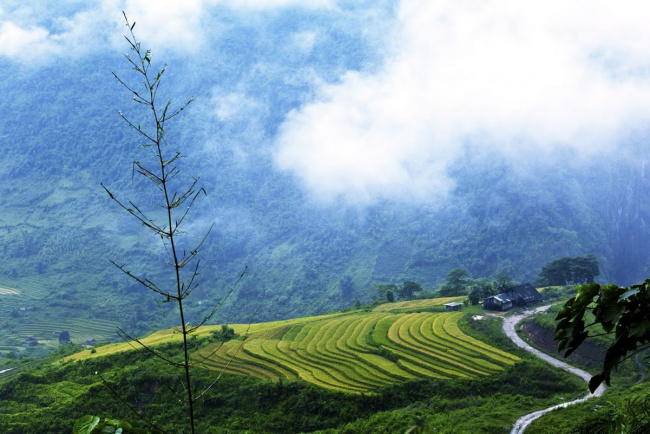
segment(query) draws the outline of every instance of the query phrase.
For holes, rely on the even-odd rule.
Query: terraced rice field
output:
[[[465,335],[458,327],[458,320],[464,315],[458,312],[440,313],[406,313],[373,312],[352,314],[266,329],[252,334],[246,339],[213,344],[193,354],[193,360],[206,368],[241,375],[248,375],[267,380],[276,381],[281,378],[292,380],[300,379],[327,388],[352,393],[366,393],[383,386],[410,379],[424,377],[444,379],[459,378],[472,378],[494,374],[517,361],[517,357]]]
[[[69,331],[73,342],[79,344],[85,344],[88,338],[100,341],[113,340],[116,336],[116,323],[110,321],[86,318],[71,318],[63,315],[51,314],[37,308],[39,300],[47,296],[50,292],[50,281],[40,276],[22,279],[0,279],[0,317],[13,319],[0,331],[0,355],[11,353],[18,353],[23,350],[29,345],[27,338],[33,337],[41,344],[52,346],[58,346],[58,335],[65,330]]]
[[[430,299],[412,300],[390,303],[385,303],[378,306],[373,310],[377,312],[399,311],[408,310],[429,309],[435,307],[441,307],[441,310],[444,310],[444,304],[452,302],[461,302],[467,298],[466,296],[457,296],[453,297],[446,297]]]
[[[208,369],[238,375],[246,375],[269,381],[288,380],[303,380],[325,388],[351,393],[369,393],[381,387],[414,378],[473,378],[495,374],[518,361],[517,357],[464,334],[457,324],[463,312],[414,312],[410,309],[425,309],[459,299],[451,298],[392,303],[390,311],[339,313],[321,316],[247,325],[232,325],[236,333],[243,337],[223,343],[215,342],[192,354],[193,365]],[[97,348],[95,353],[85,351],[66,357],[64,361],[104,356],[133,349],[138,344],[121,343],[107,345]],[[140,340],[148,345],[153,346],[181,340],[181,335],[172,329],[158,331]],[[196,335],[205,337],[221,326],[205,326]]]
[[[24,279],[0,279],[0,295],[6,295],[10,294],[19,295],[27,301],[35,299],[43,299],[49,292],[49,282],[46,277],[36,276],[32,276]]]
[[[35,338],[41,343],[47,343],[52,342],[58,345],[58,336],[62,331],[67,330],[70,334],[72,342],[79,344],[85,344],[87,339],[94,339],[98,341],[107,340],[116,337],[116,324],[110,321],[94,319],[93,320],[79,319],[65,319],[58,321],[53,321],[26,323],[20,324],[14,334],[7,334],[7,338],[12,338],[24,340],[31,336]]]
[[[19,291],[15,290],[10,288],[0,287],[0,296],[5,295],[18,295],[19,293]]]

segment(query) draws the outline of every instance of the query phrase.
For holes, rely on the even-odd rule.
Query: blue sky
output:
[[[95,51],[123,51],[121,9],[136,23],[138,35],[162,58],[190,62],[215,48],[228,27],[236,23],[262,28],[270,19],[298,13],[309,19],[296,29],[279,30],[277,65],[283,64],[289,54],[299,67],[278,81],[304,81],[305,94],[297,107],[283,113],[272,138],[255,134],[256,119],[275,110],[242,79],[235,88],[214,87],[210,102],[215,122],[232,123],[249,129],[250,137],[269,146],[277,170],[291,173],[313,196],[324,200],[342,198],[358,203],[388,198],[432,198],[445,195],[452,185],[446,170],[469,149],[527,161],[547,160],[559,150],[572,151],[579,159],[603,158],[612,153],[623,154],[631,136],[645,135],[650,116],[650,5],[641,1],[447,1],[407,0],[400,2],[341,2],[333,0],[199,0],[170,1],[119,0],[44,2],[7,0],[0,7],[0,56],[33,69],[67,58],[82,58]],[[357,57],[350,68],[335,68],[317,54],[327,42],[330,54],[340,47],[341,56]],[[362,42],[364,47],[360,55],[348,45]]]

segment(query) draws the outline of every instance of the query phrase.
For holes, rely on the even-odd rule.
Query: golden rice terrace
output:
[[[232,326],[240,337],[226,342],[214,342],[191,355],[195,365],[232,374],[251,376],[270,381],[287,380],[303,380],[325,388],[352,393],[367,393],[387,385],[416,378],[434,378],[438,379],[471,378],[492,375],[515,363],[519,358],[465,334],[457,324],[463,312],[440,312],[441,305],[455,299],[445,298],[394,303],[374,310],[334,314],[266,323]],[[85,351],[67,357],[64,361],[102,356],[134,349],[129,343],[107,345],[97,348],[95,352]],[[152,346],[181,340],[181,335],[168,328],[141,339],[144,344]],[[218,330],[220,326],[205,326],[197,335],[206,337],[212,331]],[[413,312],[414,309],[439,311]]]
[[[215,343],[194,354],[194,359],[209,368],[240,375],[248,375],[267,380],[302,380],[327,388],[353,393],[364,393],[396,382],[423,377],[442,379],[461,378],[472,378],[494,374],[513,364],[518,358],[464,334],[458,327],[458,321],[464,314],[456,312],[442,313],[396,313],[370,312],[311,321],[303,324],[279,326],[251,334],[245,341],[235,340]]]

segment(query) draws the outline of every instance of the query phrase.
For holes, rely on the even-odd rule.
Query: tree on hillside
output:
[[[378,300],[386,299],[386,295],[388,291],[390,291],[394,294],[398,292],[398,286],[395,284],[391,284],[373,283],[376,289],[377,297]]]
[[[495,294],[493,283],[488,280],[489,279],[483,278],[473,280],[469,287],[469,291],[468,296],[469,302],[473,305],[478,305],[482,300],[491,295]]]
[[[550,262],[543,267],[536,283],[540,286],[561,286],[571,284],[582,284],[593,283],[596,277],[600,275],[599,263],[595,255],[589,254],[583,257],[564,257]]]
[[[341,292],[342,300],[348,300],[352,298],[354,290],[354,283],[350,275],[346,275],[340,279],[339,283],[339,287]]]
[[[439,291],[440,295],[445,297],[463,295],[467,293],[467,286],[470,280],[468,271],[464,269],[458,268],[449,272],[446,277],[446,282],[441,286]]]
[[[394,302],[395,295],[398,295],[400,299],[412,299],[416,292],[422,291],[422,287],[419,283],[411,281],[406,281],[401,284],[388,284],[374,283],[379,299],[387,299],[390,301],[389,297],[392,297]]]
[[[422,287],[419,283],[411,281],[406,281],[398,288],[397,293],[401,299],[412,299],[416,292],[422,291]]]
[[[507,291],[516,286],[517,286],[518,282],[513,279],[510,274],[506,269],[500,269],[494,277],[493,281],[493,285],[494,293],[498,294]]]
[[[594,335],[593,326],[600,325],[606,334],[614,334],[614,340],[607,350],[600,373],[592,377],[589,383],[589,390],[594,392],[603,381],[609,385],[612,371],[622,362],[639,353],[650,348],[650,278],[643,283],[627,287],[619,287],[615,285],[601,285],[594,283],[578,286],[577,294],[566,302],[556,317],[557,321],[555,339],[558,343],[558,350],[568,357],[588,338]],[[593,320],[588,320],[591,316],[585,316],[588,312],[593,314]]]
[[[175,398],[174,402],[186,402],[190,431],[195,434],[194,403],[201,395],[192,382],[188,337],[214,316],[224,299],[196,324],[190,324],[186,317],[184,302],[198,286],[199,264],[198,253],[210,231],[206,232],[192,248],[182,248],[188,242],[181,242],[181,229],[196,200],[207,193],[198,185],[199,179],[193,177],[183,179],[179,165],[182,155],[181,151],[170,149],[166,134],[171,120],[175,118],[189,106],[193,99],[173,109],[170,101],[160,103],[157,97],[166,66],[157,71],[152,71],[152,59],[150,50],[143,50],[133,32],[135,21],[132,25],[124,14],[128,30],[127,41],[130,51],[125,57],[136,77],[133,84],[114,73],[115,78],[128,91],[134,102],[141,106],[148,117],[148,124],[142,124],[142,118],[135,122],[121,112],[119,114],[128,126],[137,133],[138,139],[144,151],[143,159],[134,159],[133,171],[151,183],[152,197],[158,196],[158,208],[147,210],[130,200],[124,201],[102,184],[111,199],[158,238],[168,256],[166,263],[170,268],[173,283],[169,286],[152,281],[144,275],[131,271],[126,265],[112,262],[118,269],[159,298],[162,306],[174,306],[178,316],[178,331],[183,339],[178,358],[145,345],[119,327],[121,337],[137,342],[158,360],[181,369],[184,399]],[[148,419],[135,412],[154,428],[159,429]],[[244,276],[242,272],[237,283]]]
[[[58,337],[59,343],[61,345],[65,344],[69,344],[71,341],[71,337],[69,331],[65,330],[61,332]]]

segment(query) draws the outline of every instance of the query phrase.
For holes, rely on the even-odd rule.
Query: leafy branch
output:
[[[558,351],[564,351],[566,357],[573,353],[587,338],[602,334],[590,333],[588,328],[598,325],[602,326],[605,333],[615,336],[613,342],[607,349],[601,372],[591,378],[589,388],[592,393],[604,382],[610,386],[611,374],[621,363],[638,353],[650,348],[650,278],[644,282],[630,287],[619,287],[615,285],[600,285],[595,283],[579,286],[577,295],[566,302],[556,317],[557,321],[555,339],[558,343]],[[594,315],[594,321],[587,322],[585,316],[588,311]]]

